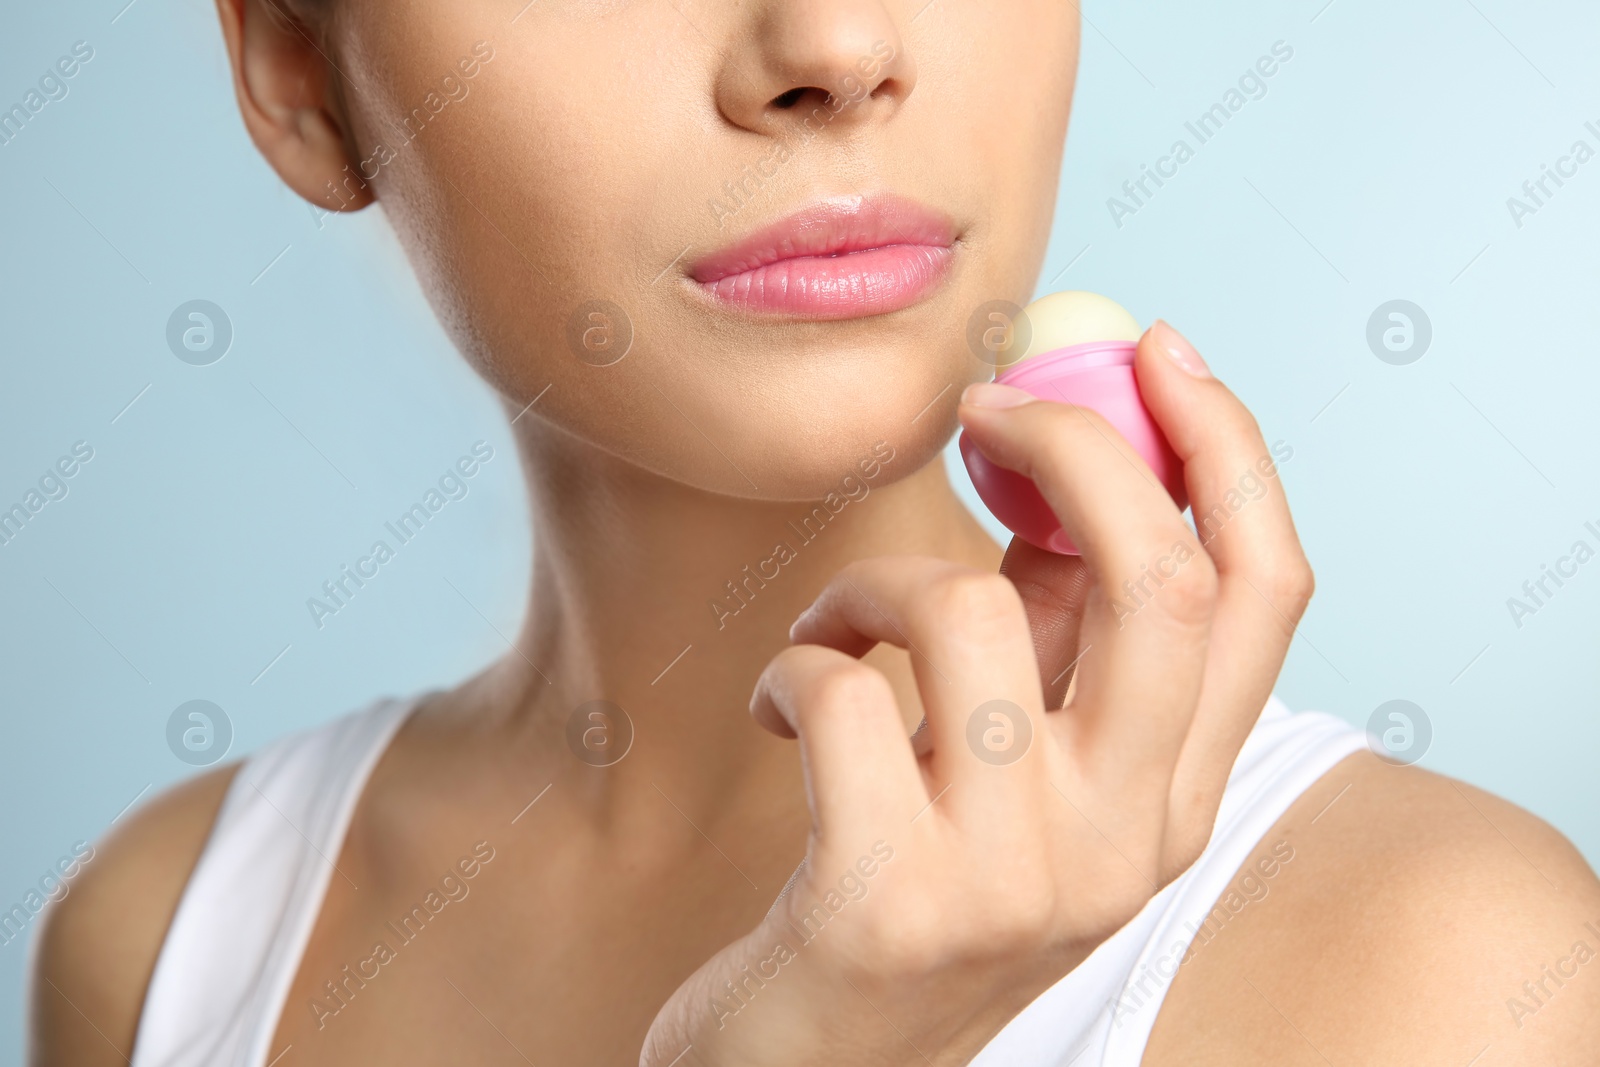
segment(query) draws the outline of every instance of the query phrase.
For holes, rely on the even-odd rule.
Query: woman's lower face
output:
[[[989,301],[1028,302],[1048,236],[1076,68],[1077,10],[1056,0],[1012,0],[991,4],[817,0],[813,3],[433,2],[339,0],[328,35],[355,165],[325,190],[330,207],[366,191],[378,195],[435,307],[462,352],[517,410],[539,397],[538,416],[593,446],[687,485],[736,496],[795,500],[819,497],[880,440],[890,437],[915,469],[948,441],[960,388],[993,372],[968,342],[968,324]]]

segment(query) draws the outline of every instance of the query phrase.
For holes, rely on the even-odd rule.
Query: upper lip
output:
[[[899,245],[949,248],[957,240],[954,224],[946,214],[906,198],[891,195],[842,197],[823,201],[756,231],[729,246],[693,262],[688,275],[704,285],[784,260],[814,257],[833,257]]]

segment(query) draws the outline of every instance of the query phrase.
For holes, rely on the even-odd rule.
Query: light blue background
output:
[[[322,221],[284,189],[250,146],[236,113],[211,4],[199,0],[95,0],[79,4],[11,4],[0,39],[0,104],[8,106],[78,39],[96,56],[0,155],[0,302],[5,350],[0,398],[0,505],[9,506],[78,439],[96,456],[0,555],[4,746],[0,748],[0,907],[10,907],[76,840],[98,836],[130,801],[189,773],[164,742],[166,718],[184,700],[210,698],[233,718],[235,755],[371,699],[456,680],[502,650],[522,611],[528,525],[503,415],[434,323],[379,211]],[[1320,585],[1279,687],[1291,706],[1325,708],[1359,724],[1391,697],[1420,703],[1436,733],[1423,764],[1505,795],[1551,821],[1600,862],[1599,560],[1517,629],[1505,602],[1600,520],[1594,339],[1600,331],[1600,161],[1591,162],[1519,230],[1505,204],[1521,185],[1600,122],[1600,8],[1573,0],[1307,0],[1208,4],[1088,2],[1083,71],[1057,221],[1040,289],[1091,287],[1181,326],[1294,456],[1283,471]],[[319,633],[303,602],[479,438],[498,454],[457,501]],[[1281,39],[1295,55],[1150,203],[1118,229],[1105,203]],[[225,306],[237,331],[230,354],[210,368],[179,363],[163,342],[167,315],[196,296]],[[1410,367],[1380,363],[1364,340],[1368,315],[1394,297],[1418,302],[1433,320],[1433,347]],[[0,947],[0,1059],[19,1054],[24,942]]]

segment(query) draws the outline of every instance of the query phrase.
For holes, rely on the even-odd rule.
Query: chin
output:
[[[761,368],[695,367],[664,374],[652,370],[617,378],[605,393],[569,391],[569,403],[540,403],[543,418],[579,443],[601,450],[645,472],[704,491],[747,500],[814,501],[838,490],[845,477],[865,478],[873,488],[899,481],[937,458],[954,433],[956,404],[962,388],[981,374],[962,359],[930,359],[927,355],[878,351],[831,353],[831,358],[778,358]]]

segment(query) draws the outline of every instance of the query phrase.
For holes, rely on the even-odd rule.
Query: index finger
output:
[[[1232,763],[1268,699],[1314,583],[1295,529],[1276,464],[1293,453],[1292,448],[1268,447],[1253,416],[1230,390],[1202,369],[1204,364],[1188,341],[1164,322],[1157,322],[1141,341],[1136,367],[1144,400],[1183,464],[1198,536],[1217,567],[1218,587],[1212,647],[1194,725],[1176,771],[1174,793],[1195,799],[1189,811],[1173,814],[1181,837],[1204,844]]]
[[[973,747],[970,732],[974,716],[998,700],[1027,720],[1010,724],[1026,738],[1042,736],[1045,726],[1027,620],[1014,588],[1000,576],[932,558],[899,556],[856,561],[843,570],[793,626],[790,637],[860,654],[880,641],[909,651],[933,744],[931,771],[942,784],[986,771],[984,764],[1012,767],[1022,772],[1049,759],[1048,755],[1022,749],[1017,760],[992,761]],[[1023,787],[1024,772],[1014,782],[994,784],[995,794],[1015,797]]]
[[[1093,648],[1080,668],[1075,696],[1061,727],[1070,732],[1085,775],[1108,797],[1128,798],[1122,809],[1140,817],[1165,818],[1168,787],[1191,723],[1203,676],[1215,586],[1215,572],[1173,500],[1130,444],[1102,417],[1087,409],[1038,399],[1004,386],[979,384],[964,394],[960,414],[970,439],[991,461],[1031,479],[1064,527],[1094,577],[1080,639]],[[1159,576],[1153,610],[1139,613],[1130,626],[1119,596]],[[1182,565],[1163,572],[1174,557]]]

